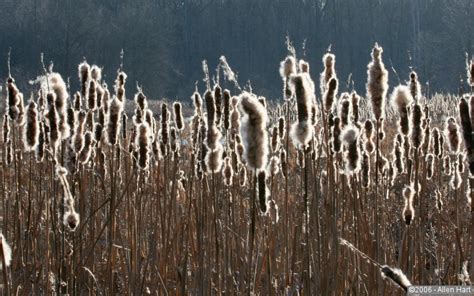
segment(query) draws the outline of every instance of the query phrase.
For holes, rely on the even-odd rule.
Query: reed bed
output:
[[[282,99],[271,101],[257,95],[249,86],[241,87],[225,58],[221,57],[217,71],[223,80],[210,78],[207,63],[203,62],[205,88],[192,94],[190,101],[149,100],[145,89],[130,87],[125,69],[119,67],[115,81],[103,81],[101,68],[83,61],[78,67],[79,90],[73,94],[59,73],[46,69],[33,83],[37,91],[26,98],[17,87],[15,77],[8,76],[4,90],[4,114],[2,122],[0,188],[2,290],[4,294],[27,295],[339,295],[402,295],[411,284],[469,284],[474,270],[474,207],[472,200],[474,161],[472,126],[474,122],[474,94],[428,96],[421,89],[417,74],[412,72],[405,83],[389,90],[390,79],[384,65],[381,47],[376,44],[368,57],[366,95],[339,86],[336,58],[331,52],[323,56],[323,73],[311,73],[310,65],[296,56],[293,49],[281,63]],[[473,88],[474,66],[469,63],[468,81]],[[319,76],[319,85],[312,79]]]

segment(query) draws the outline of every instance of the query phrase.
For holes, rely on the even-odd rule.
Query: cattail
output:
[[[97,107],[97,98],[96,87],[96,83],[94,80],[90,80],[89,84],[87,100],[87,108],[92,111],[95,111]]]
[[[68,227],[69,231],[75,231],[75,230],[79,224],[80,219],[74,208],[74,199],[72,196],[66,176],[67,172],[66,169],[58,165],[56,169],[56,174],[57,174],[63,188],[64,194],[63,202],[65,210],[63,220],[64,225]]]
[[[471,121],[472,119],[470,116],[469,110],[469,106],[465,98],[461,98],[460,102],[459,103],[459,111],[461,122],[461,126],[463,131],[463,135],[465,142],[465,143],[467,150],[472,150],[474,147],[472,146],[473,144],[471,139],[472,129],[472,125]]]
[[[266,109],[260,104],[255,96],[247,92],[243,92],[240,96],[239,101],[239,107],[243,115],[241,133],[243,136],[243,141],[245,148],[244,155],[247,165],[254,169],[263,169],[267,163],[268,149],[268,138],[266,129],[267,121],[267,116]]]
[[[395,139],[395,143],[393,152],[395,165],[396,168],[398,173],[400,174],[404,172],[404,171],[403,150],[402,152],[404,142],[403,138],[401,134],[397,134],[397,136]]]
[[[410,74],[410,84],[409,82],[410,88],[410,92],[416,103],[417,101],[421,99],[421,89],[420,85],[418,81],[417,73],[414,71],[413,70]]]
[[[413,200],[415,192],[414,191],[412,186],[406,186],[403,191],[403,196],[405,201],[404,204],[404,208],[402,214],[406,225],[410,225],[413,220],[415,216],[415,213],[413,205]]]
[[[164,145],[168,145],[169,139],[169,113],[168,108],[166,103],[163,103],[162,105],[161,124],[161,132],[160,137],[161,135],[161,140]]]
[[[5,163],[8,167],[13,161],[14,156],[13,153],[14,153],[13,148],[13,144],[11,139],[8,139],[7,143],[6,141],[6,156]]]
[[[424,133],[423,137],[424,139],[423,143],[422,150],[425,155],[428,153],[431,146],[431,134],[430,123],[430,119],[428,118],[426,118],[426,112],[425,114],[425,121],[426,123],[424,129]]]
[[[58,117],[59,131],[61,135],[61,139],[67,139],[70,135],[70,129],[67,123],[67,115],[66,113],[69,95],[67,89],[66,84],[59,73],[51,73],[47,75],[47,82],[42,82],[42,87],[47,93],[48,87],[55,95],[54,103]]]
[[[392,94],[391,99],[392,104],[398,111],[400,116],[399,123],[399,129],[402,134],[406,136],[410,133],[410,127],[408,117],[408,108],[412,102],[413,98],[408,87],[403,85],[398,85],[394,90]]]
[[[19,91],[17,87],[13,78],[9,77],[7,80],[7,100],[8,114],[11,120],[17,120],[19,113],[18,105],[19,103]]]
[[[136,125],[138,125],[142,123],[143,121],[143,112],[144,112],[141,108],[137,107],[133,116],[133,123]]]
[[[416,103],[413,107],[412,109],[411,116],[411,142],[412,146],[416,149],[420,147],[423,143],[424,139],[421,125],[423,116],[423,112],[420,105]]]
[[[46,99],[44,95],[44,92],[42,88],[41,87],[38,91],[38,95],[37,93],[38,98],[37,101],[38,99],[37,107],[40,113],[42,114],[45,109],[46,105]]]
[[[84,144],[84,132],[86,117],[87,116],[85,111],[81,110],[77,115],[77,120],[74,133],[72,138],[71,141],[73,150],[75,153],[79,153],[81,151]]]
[[[231,122],[231,135],[233,135],[234,136],[239,134],[240,126],[240,115],[239,111],[237,107],[238,103],[238,97],[232,97],[231,101],[233,108],[232,107]]]
[[[126,73],[122,71],[118,71],[117,76],[115,83],[115,88],[117,89],[125,86],[126,81],[127,77],[127,75]]]
[[[345,165],[345,175],[351,175],[357,173],[360,168],[360,154],[359,147],[358,143],[359,131],[356,127],[350,126],[346,126],[341,134],[341,140],[346,148],[344,155]]]
[[[257,174],[257,185],[258,197],[260,209],[263,214],[267,214],[267,206],[269,193],[266,184],[266,174],[265,170],[260,170]]]
[[[79,77],[81,84],[81,95],[84,99],[86,96],[87,92],[87,88],[88,84],[87,83],[89,80],[90,72],[90,68],[89,64],[85,61],[80,64],[79,63],[78,69],[79,73]]]
[[[279,138],[279,134],[278,127],[274,126],[272,130],[272,136],[271,147],[273,152],[277,151],[278,147],[279,147],[279,143],[280,139]]]
[[[323,94],[326,92],[328,84],[333,77],[337,82],[335,68],[335,55],[330,53],[326,53],[323,57],[322,59],[324,67],[324,71],[321,73],[320,78],[320,82],[321,94]]]
[[[341,141],[340,137],[341,131],[340,119],[339,117],[335,117],[334,119],[334,123],[332,129],[332,150],[335,154],[336,153],[340,152],[341,148]]]
[[[38,122],[38,117],[37,106],[34,100],[30,100],[30,102],[27,108],[26,115],[26,126],[23,130],[24,134],[24,145],[27,151],[31,151],[35,149],[38,142],[39,131]]]
[[[102,107],[104,108],[104,113],[108,113],[108,109],[110,102],[110,93],[108,89],[107,90],[107,86],[104,82],[103,89],[103,97],[102,101],[103,101]]]
[[[196,91],[192,96],[192,98],[195,110],[195,114],[201,116],[202,114],[202,99],[199,93]]]
[[[289,99],[292,95],[292,91],[289,84],[289,80],[291,75],[296,74],[297,70],[296,69],[296,61],[294,57],[292,56],[287,56],[280,64],[280,70],[279,68],[280,75],[282,78],[284,85],[284,91],[285,99]]]
[[[122,122],[121,129],[122,139],[124,139],[125,140],[127,136],[127,125],[128,117],[126,113],[122,113]]]
[[[86,125],[86,126],[88,130],[92,130],[94,125],[94,112],[89,110],[88,112],[87,110]]]
[[[123,110],[123,103],[116,97],[115,96],[110,103],[109,107],[109,111],[107,121],[107,131],[108,141],[109,145],[116,145],[118,141],[118,137],[120,130],[120,121]]]
[[[55,94],[53,93],[49,93],[47,94],[47,98],[49,105],[49,107],[48,112],[46,116],[48,124],[49,130],[49,142],[50,146],[54,149],[56,149],[59,143],[60,136],[59,125],[59,118],[58,114],[56,110],[55,101]]]
[[[361,173],[361,179],[362,185],[364,188],[368,188],[370,185],[370,172],[371,174],[370,165],[370,161],[369,156],[366,151],[363,151],[362,154]]]
[[[311,107],[314,97],[314,84],[310,78],[308,73],[302,73],[291,77],[291,81],[296,97],[298,116],[298,122],[294,124],[291,128],[291,135],[295,146],[305,147],[311,139],[313,134],[313,126],[310,121],[311,115]]]
[[[432,145],[433,153],[434,155],[439,157],[440,153],[440,140],[439,142],[440,134],[439,129],[435,127],[432,132]]]
[[[208,90],[204,95],[206,105],[207,115],[207,119],[208,125],[214,125],[216,122],[216,107],[213,93],[212,92]]]
[[[224,105],[223,110],[223,126],[225,130],[228,130],[230,127],[231,110],[232,110],[231,104],[231,100],[230,91],[226,89],[223,93],[223,101]]]
[[[44,156],[45,135],[45,133],[44,123],[40,121],[39,125],[38,142],[36,146],[35,152],[35,156],[37,161],[40,162],[43,160]]]
[[[303,73],[309,73],[309,67],[310,69],[309,63],[305,61],[302,59],[300,59],[298,63],[299,67],[299,70]]]
[[[453,173],[451,176],[451,178],[449,184],[451,187],[451,188],[455,190],[460,188],[462,181],[461,173],[459,169],[459,164],[458,160],[456,160],[453,165],[454,168]]]
[[[365,151],[369,154],[371,154],[375,149],[375,145],[373,141],[373,131],[374,129],[372,121],[368,119],[365,123],[364,125],[365,139],[364,143],[365,145]]]
[[[467,102],[463,97],[459,104],[459,110],[464,140],[465,146],[468,154],[469,164],[469,170],[471,175],[474,175],[474,139],[472,135],[472,122],[473,118],[470,116],[473,116],[472,112],[474,111],[471,109],[471,115],[469,112],[469,107]],[[471,99],[471,107],[474,108],[472,105],[474,102],[474,95]],[[472,60],[471,63],[472,66]]]
[[[359,122],[359,105],[360,97],[354,90],[351,95],[352,116],[352,123],[358,126]]]
[[[89,161],[91,154],[93,145],[93,141],[94,141],[92,133],[88,130],[84,135],[84,142],[83,146],[78,155],[77,160],[83,164],[85,164]]]
[[[5,263],[6,267],[8,267],[11,265],[12,257],[12,251],[10,246],[6,240],[3,234],[0,233],[0,240],[2,247],[3,258]]]
[[[285,130],[286,132],[285,126],[286,126],[285,122],[285,118],[282,116],[281,116],[278,121],[278,128],[279,138],[282,139],[285,137]]]
[[[76,92],[74,95],[74,101],[73,103],[75,112],[76,111],[80,111],[82,107],[82,105],[81,96],[79,92]]]
[[[182,107],[181,103],[177,102],[176,101],[173,105],[174,112],[174,116],[177,130],[182,131],[184,128],[184,122],[182,112]]]
[[[177,133],[177,131],[175,127],[171,127],[170,132],[170,145],[171,151],[176,152],[174,153],[178,152],[179,148]]]
[[[90,75],[93,80],[97,82],[100,82],[102,78],[102,70],[99,66],[95,65],[92,65],[90,69]]]
[[[145,121],[149,126],[152,132],[156,130],[156,128],[155,124],[156,124],[154,120],[153,113],[150,109],[147,109],[145,112],[144,117]]]
[[[428,180],[429,180],[433,177],[434,171],[434,166],[433,168],[434,162],[434,158],[433,154],[430,153],[426,155],[426,175]]]
[[[136,142],[135,144],[138,149],[138,164],[141,169],[146,170],[147,170],[149,165],[150,139],[150,128],[148,124],[147,123],[143,123],[138,126],[138,134],[135,140]]]
[[[222,167],[222,161],[223,149],[222,145],[218,144],[214,149],[210,149],[208,146],[207,149],[205,157],[205,164],[208,171],[212,173],[216,173],[220,171]]]
[[[224,168],[222,172],[224,180],[226,186],[232,186],[233,172],[232,166],[230,160],[232,160],[228,157],[226,157],[224,161]]]
[[[22,93],[19,93],[18,96],[18,104],[17,106],[18,110],[18,114],[17,119],[16,121],[19,126],[22,126],[24,123],[24,112],[25,114],[24,107],[24,102],[23,98],[24,98]]]
[[[141,110],[142,111],[144,111],[149,108],[148,107],[147,99],[146,97],[141,90],[136,94],[135,95],[134,100],[136,104]]]
[[[99,84],[101,83],[97,83],[96,86],[96,92],[97,96],[96,103],[96,109],[103,108],[104,105],[105,104],[109,103],[106,100],[104,104],[104,100],[104,95],[105,91],[101,85]]]
[[[462,153],[458,153],[457,158],[458,156],[457,163],[457,170],[460,172],[458,173],[463,173],[464,171],[465,154],[461,152]]]
[[[397,268],[393,268],[386,265],[385,265],[381,267],[381,271],[383,278],[389,278],[401,288],[405,291],[407,291],[410,286],[412,286],[411,282],[410,282],[406,276],[401,270]]]
[[[341,119],[341,127],[343,128],[347,125],[349,124],[349,114],[350,106],[349,95],[348,93],[345,93],[341,94],[341,99],[340,106],[339,115]]]
[[[7,143],[9,141],[10,137],[10,119],[8,115],[6,113],[3,117],[2,129],[3,135],[3,143]]]
[[[443,136],[442,136],[440,132],[439,143],[439,153],[441,154],[438,154],[438,158],[441,158],[444,153],[444,140],[445,140]]]
[[[286,156],[286,151],[282,149],[280,153],[281,169],[282,173],[285,175],[287,171],[287,163],[286,159],[287,155]]]
[[[100,143],[101,139],[102,139],[103,129],[103,125],[99,123],[95,123],[94,126],[94,130],[93,128],[94,134],[94,139],[96,143]]]
[[[458,125],[453,117],[449,117],[446,122],[445,134],[448,140],[449,146],[452,153],[455,154],[458,152],[459,148],[460,141],[459,134],[459,129]]]
[[[69,107],[66,112],[66,122],[68,126],[69,133],[69,137],[73,135],[76,122],[75,123],[76,117],[76,115],[74,109],[71,107]]]
[[[384,106],[386,94],[388,87],[388,72],[386,69],[382,60],[382,55],[383,49],[376,43],[372,51],[372,61],[369,63],[367,71],[368,79],[366,86],[368,98],[369,98],[372,106],[372,110],[377,121],[384,115]]]
[[[222,113],[222,90],[220,86],[219,85],[215,85],[214,90],[215,109],[216,110],[215,113],[216,118],[215,119],[217,125],[220,125]]]
[[[338,82],[337,78],[334,77],[329,80],[326,90],[323,95],[325,108],[326,113],[328,113],[333,107],[335,95],[337,94]]]
[[[241,167],[240,165],[239,176],[239,184],[241,187],[246,186],[247,180],[247,172],[246,167],[242,165]]]
[[[451,175],[451,157],[450,159],[449,155],[446,155],[443,160],[443,171],[445,175]]]
[[[278,156],[272,156],[270,159],[269,164],[267,170],[271,175],[272,176],[276,176],[278,173],[280,169],[280,160]]]

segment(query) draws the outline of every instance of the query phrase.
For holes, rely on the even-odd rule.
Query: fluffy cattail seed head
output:
[[[344,153],[345,167],[345,174],[350,175],[358,172],[360,168],[360,154],[359,147],[358,143],[359,131],[356,127],[350,126],[346,126],[341,134],[341,138],[342,142],[346,148],[346,152]]]
[[[266,166],[268,153],[268,137],[266,129],[267,121],[267,115],[266,110],[259,102],[256,96],[244,91],[239,98],[239,107],[243,116],[241,127],[241,133],[243,136],[243,141],[245,148],[244,156],[248,165],[254,169],[262,169]]]
[[[118,137],[120,130],[120,121],[123,110],[123,103],[116,97],[111,100],[109,107],[109,110],[107,118],[107,138],[109,145],[116,145],[118,141]]]
[[[416,72],[414,71],[413,70],[410,74],[410,92],[415,101],[418,102],[421,98],[421,89],[420,85],[418,81],[418,77]]]
[[[334,100],[335,97],[337,93],[338,83],[338,79],[334,77],[329,80],[325,93],[324,91],[323,99],[324,98],[325,111],[328,112],[333,108]]]
[[[231,109],[232,111],[231,100],[230,91],[226,89],[223,93],[223,101],[224,105],[223,110],[223,126],[225,130],[228,130],[230,127]]]
[[[408,135],[410,131],[410,127],[408,117],[408,108],[411,104],[413,102],[413,98],[408,87],[403,85],[398,85],[394,90],[391,97],[391,101],[394,108],[398,111],[400,116],[399,123],[399,129],[403,135]]]
[[[31,100],[27,108],[26,115],[26,125],[24,129],[23,128],[24,134],[24,145],[27,151],[31,151],[35,149],[38,142],[39,130],[37,104],[32,100]]]
[[[267,214],[268,195],[269,196],[268,190],[266,186],[266,174],[265,170],[260,170],[257,174],[257,185],[258,197],[260,209],[263,214]]]
[[[182,113],[182,107],[181,103],[177,102],[176,101],[173,105],[174,112],[174,116],[177,130],[182,131],[184,128],[184,121]]]
[[[372,110],[377,121],[384,115],[384,107],[386,94],[388,87],[388,72],[386,69],[382,60],[382,55],[383,49],[376,43],[372,51],[372,61],[369,63],[367,72],[368,76],[368,80],[366,86],[368,98],[369,98],[372,106]]]
[[[325,94],[327,87],[327,85],[331,79],[336,77],[335,66],[335,55],[331,53],[326,53],[323,57],[322,59],[324,67],[324,71],[321,73],[320,80],[321,94]]]
[[[78,65],[79,78],[81,83],[81,94],[83,98],[85,98],[87,93],[87,83],[90,77],[90,68],[89,64],[85,61]]]
[[[95,111],[97,106],[97,98],[96,87],[96,83],[94,80],[90,80],[89,84],[87,100],[87,108],[92,111]]]
[[[401,270],[397,268],[393,268],[386,265],[385,265],[381,267],[382,276],[385,278],[389,278],[401,288],[405,291],[407,291],[409,286],[413,285],[411,283],[406,276]]]
[[[413,220],[415,216],[415,213],[413,205],[413,201],[415,192],[412,186],[406,186],[403,191],[403,196],[405,201],[404,204],[404,208],[402,214],[406,225],[410,225]]]
[[[100,82],[102,78],[102,69],[98,66],[96,65],[92,65],[90,72],[91,78],[97,82]]]
[[[446,122],[445,134],[447,138],[451,152],[455,155],[459,150],[460,138],[458,125],[453,117],[449,117]]]
[[[308,73],[303,73],[296,75],[292,76],[291,79],[292,86],[296,95],[297,108],[298,114],[298,122],[293,125],[291,132],[293,140],[296,146],[301,147],[305,147],[311,139],[313,134],[313,126],[310,121],[311,115],[311,106],[314,99],[314,84],[310,78]]]
[[[141,169],[146,170],[147,170],[149,165],[150,141],[150,128],[148,124],[147,123],[143,123],[138,126],[138,134],[136,138],[136,142],[135,144],[137,148],[138,146],[138,164]]]
[[[423,135],[421,123],[422,123],[423,115],[424,115],[420,105],[416,103],[413,107],[411,114],[411,142],[412,146],[416,149],[420,147],[423,143],[424,139],[424,135]]]

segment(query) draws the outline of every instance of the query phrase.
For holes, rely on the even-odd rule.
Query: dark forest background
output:
[[[432,91],[457,92],[460,84],[460,77],[465,75],[465,56],[473,53],[473,0],[251,0],[46,0],[0,0],[0,77],[7,77],[7,52],[12,47],[12,72],[22,90],[28,89],[27,81],[34,78],[41,73],[39,54],[44,51],[46,62],[53,61],[55,70],[70,78],[72,89],[78,89],[77,65],[85,56],[88,62],[104,66],[105,79],[111,84],[120,63],[120,49],[125,50],[124,67],[133,86],[137,80],[150,98],[188,99],[194,89],[195,81],[199,81],[202,89],[201,60],[207,59],[212,75],[220,56],[224,54],[243,85],[250,79],[254,91],[271,99],[281,97],[281,80],[278,72],[279,62],[287,54],[286,35],[291,39],[299,57],[310,61],[313,78],[322,70],[321,58],[329,46],[336,55],[336,69],[343,85],[351,72],[357,91],[365,95],[366,69],[371,48],[376,41],[384,47],[384,60],[388,68],[394,67],[403,81],[411,67],[417,71],[423,84],[429,81]],[[398,84],[397,76],[391,70],[390,85]]]

